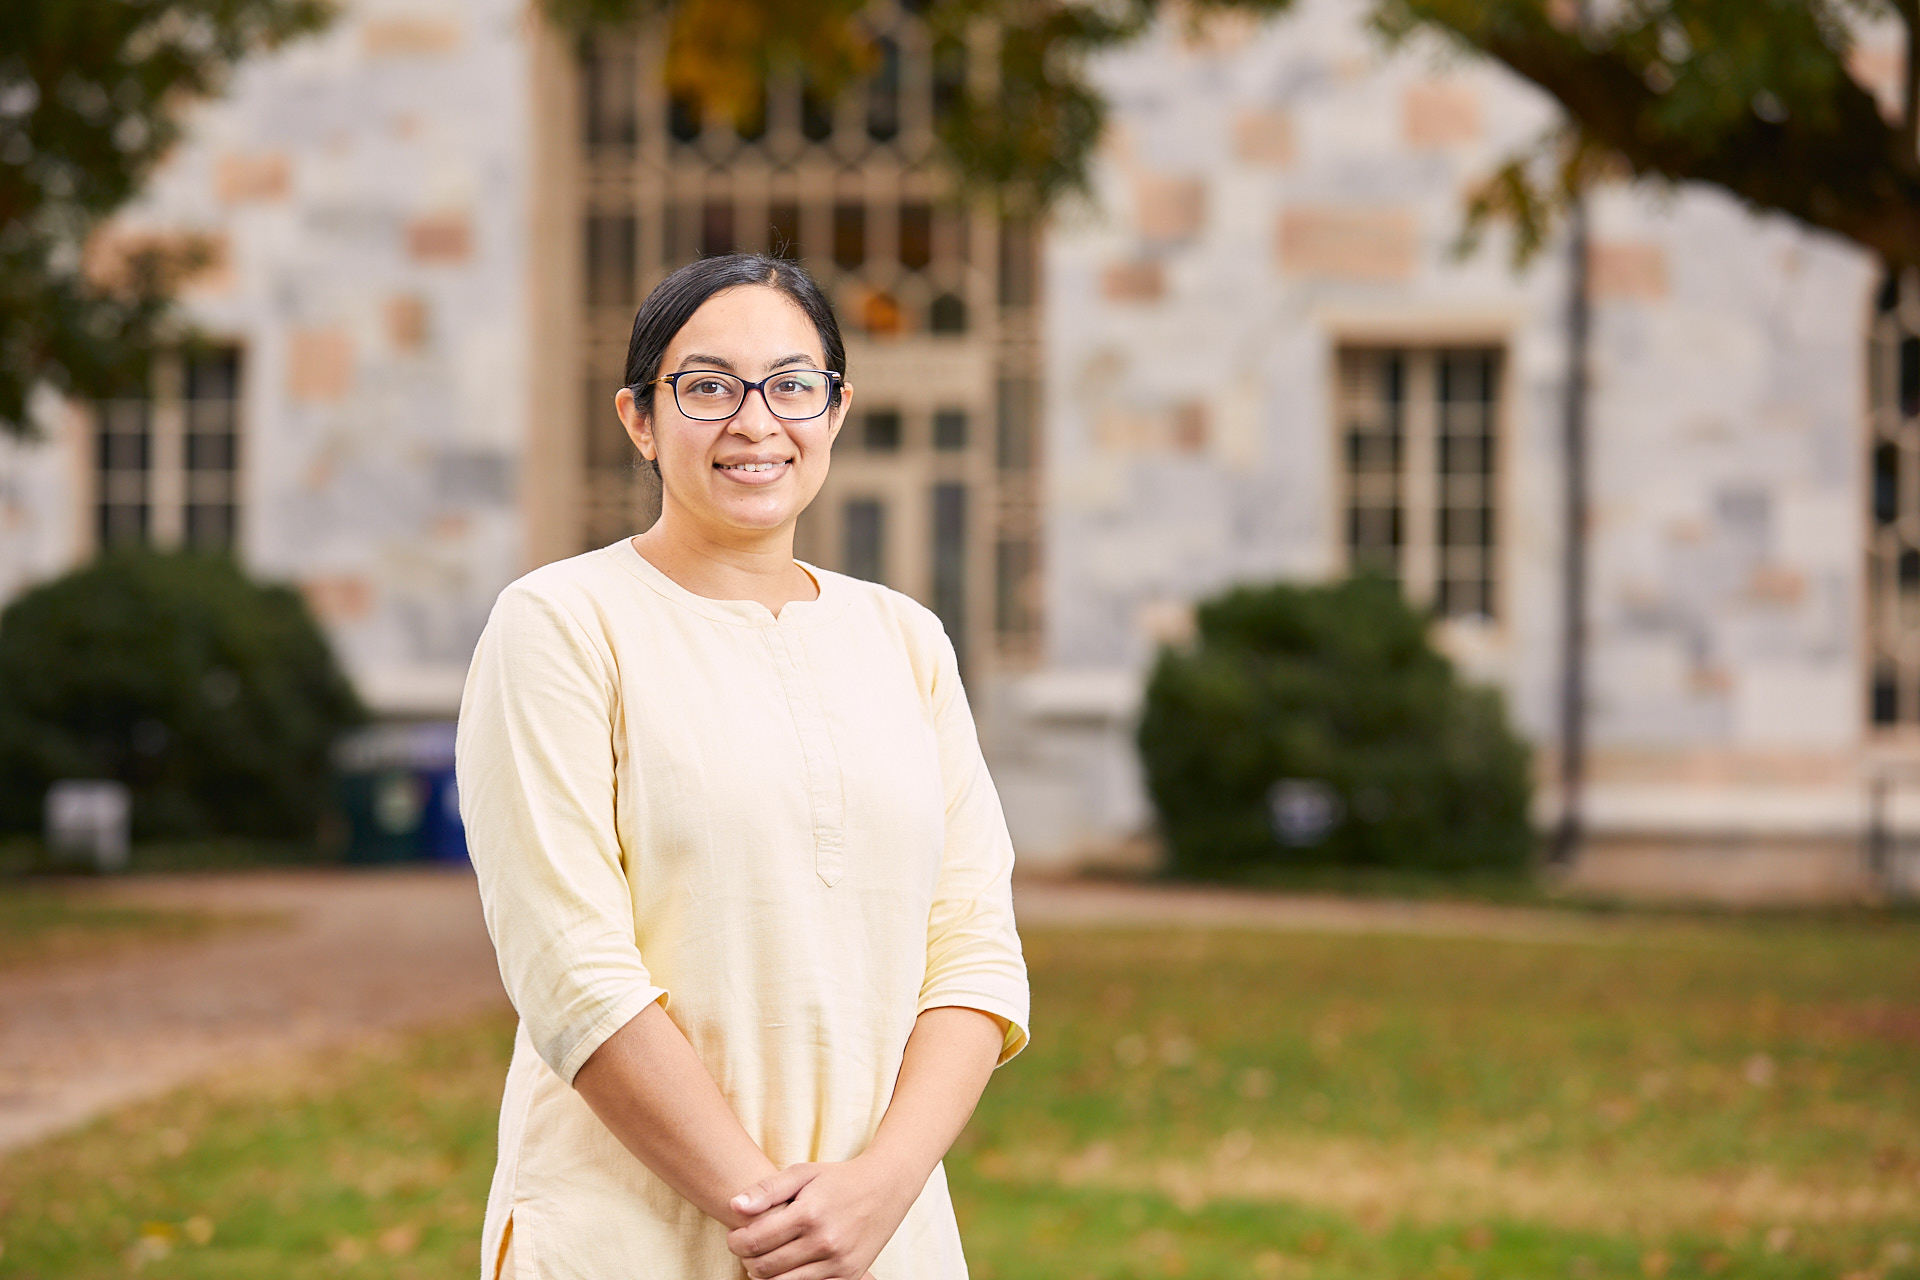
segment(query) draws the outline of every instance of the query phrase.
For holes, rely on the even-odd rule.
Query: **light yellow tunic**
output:
[[[475,653],[459,718],[458,773],[462,815],[505,985],[521,1020],[503,1101],[499,1158],[483,1232],[482,1273],[490,1276],[510,1223],[514,1275],[552,1280],[739,1280],[722,1228],[658,1180],[609,1133],[569,1085],[576,1071],[607,1037],[656,1000],[663,1001],[751,1135],[776,1164],[852,1158],[868,1144],[890,1099],[906,1040],[920,1011],[945,1004],[979,1008],[1009,1023],[1002,1062],[1025,1045],[1029,995],[1009,897],[1012,850],[947,638],[933,615],[895,591],[816,569],[820,598],[786,605],[777,619],[758,603],[703,599],[676,585],[625,542],[529,573],[502,593]],[[877,1280],[952,1280],[967,1274],[943,1172],[937,1171],[872,1271]]]

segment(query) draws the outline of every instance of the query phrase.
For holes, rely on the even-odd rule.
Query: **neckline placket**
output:
[[[761,629],[785,693],[801,747],[813,825],[813,839],[816,875],[829,888],[841,881],[845,871],[844,792],[837,750],[832,738],[818,684],[803,651],[804,637],[799,631],[775,626]]]

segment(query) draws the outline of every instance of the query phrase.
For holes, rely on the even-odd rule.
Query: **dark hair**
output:
[[[797,304],[814,325],[820,339],[827,370],[845,375],[846,365],[845,345],[831,305],[814,280],[797,263],[765,255],[740,253],[703,258],[675,270],[650,291],[634,320],[625,368],[625,381],[643,410],[651,414],[654,389],[652,385],[670,343],[701,306],[718,293],[736,287],[754,285],[773,288]],[[837,382],[831,392],[830,405],[838,405],[841,391]]]

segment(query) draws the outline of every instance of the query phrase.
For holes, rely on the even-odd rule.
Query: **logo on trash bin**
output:
[[[1345,807],[1339,795],[1330,784],[1318,779],[1282,778],[1273,783],[1266,794],[1272,831],[1279,843],[1290,848],[1312,847],[1322,843],[1341,822],[1345,814]]]

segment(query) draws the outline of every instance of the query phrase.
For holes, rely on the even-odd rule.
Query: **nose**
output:
[[[765,395],[764,387],[753,387],[748,389],[739,408],[728,422],[729,431],[757,442],[765,438],[778,428],[779,420],[773,413]]]

